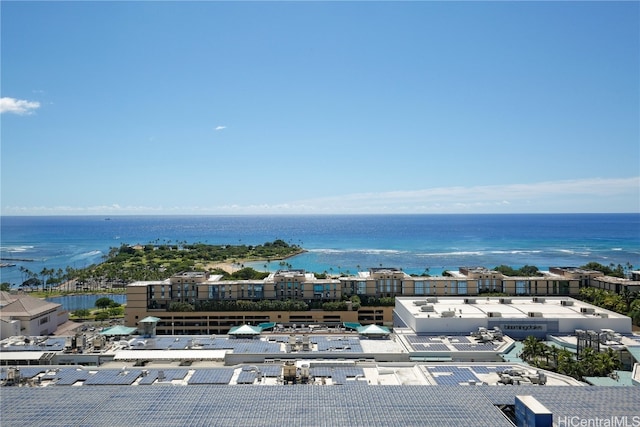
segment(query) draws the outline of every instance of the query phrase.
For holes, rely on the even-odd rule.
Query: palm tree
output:
[[[542,351],[542,347],[540,342],[533,336],[528,336],[523,342],[523,349],[521,354],[521,358],[528,362],[536,359],[540,355]]]
[[[572,368],[573,361],[573,356],[571,352],[564,348],[559,351],[558,356],[557,372],[567,375],[570,375]]]
[[[599,363],[602,368],[601,376],[608,375],[621,367],[621,363],[618,356],[612,348],[608,347],[605,352],[598,353]]]
[[[53,269],[49,269],[45,267],[41,270],[40,274],[42,277],[42,282],[43,292],[49,287],[49,283],[51,279],[55,272]]]
[[[558,365],[558,361],[560,349],[557,347],[552,345],[549,349],[549,352],[552,357],[554,365],[554,369],[556,369],[557,371]]]
[[[630,291],[628,287],[626,286],[625,286],[620,294],[626,306],[626,311],[627,313],[631,311],[631,306],[634,301],[640,297],[640,292],[636,291]]]

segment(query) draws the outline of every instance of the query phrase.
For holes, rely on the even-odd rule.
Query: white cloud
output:
[[[45,207],[41,206],[26,207],[6,205],[1,208],[4,215],[66,215],[89,214],[103,215],[128,214],[206,215],[227,214],[386,214],[473,213],[591,213],[640,212],[640,177],[624,178],[596,178],[542,182],[537,183],[478,186],[438,187],[412,191],[374,192],[343,195],[294,201],[281,201],[275,200],[271,203],[242,205],[233,203],[216,205],[139,206],[116,204],[84,207],[70,206]]]
[[[638,212],[640,205],[640,176],[629,178],[595,178],[544,182],[525,184],[511,184],[486,186],[452,187],[438,187],[418,190],[352,194],[299,201],[296,205],[315,206],[315,210],[339,213],[505,213],[562,212]]]
[[[25,115],[32,114],[34,110],[38,109],[40,107],[40,103],[36,101],[32,101],[22,100],[17,99],[8,97],[2,97],[0,100],[0,113],[11,113],[21,115]]]
[[[226,126],[216,126],[215,129],[215,131],[220,131],[226,129]]]

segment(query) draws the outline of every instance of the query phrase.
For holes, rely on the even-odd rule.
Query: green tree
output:
[[[100,311],[102,312],[98,312],[95,316],[95,320],[98,321],[104,321],[109,319],[109,313],[106,311]]]
[[[108,308],[108,312],[110,317],[118,317],[123,315],[124,313],[124,307],[122,307],[118,305],[119,306],[111,306]]]
[[[190,304],[182,302],[172,302],[169,306],[168,311],[173,312],[189,312],[194,311],[194,307]]]
[[[0,284],[0,291],[4,291],[6,292],[10,291],[11,287],[10,283],[6,282],[4,282]]]
[[[79,318],[87,318],[89,317],[91,313],[89,309],[83,308],[82,309],[78,309],[73,312],[73,315]]]
[[[114,302],[113,300],[107,297],[100,297],[102,298],[97,299],[95,303],[96,307],[104,310],[111,306]]]
[[[533,276],[537,276],[541,273],[539,273],[539,269],[535,266],[526,265],[524,266],[518,270],[519,275],[530,277]]]
[[[538,339],[533,336],[528,336],[523,342],[523,349],[521,353],[521,358],[528,362],[535,362],[539,356],[543,355],[543,345]]]
[[[626,309],[625,311],[628,313],[631,311],[631,306],[633,302],[640,298],[640,293],[637,291],[630,291],[628,287],[626,285],[621,292],[621,297],[624,302]]]

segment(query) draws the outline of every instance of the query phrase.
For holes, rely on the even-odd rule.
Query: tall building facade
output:
[[[125,318],[127,326],[137,326],[138,321],[148,316],[159,317],[158,334],[219,334],[228,332],[230,328],[243,324],[275,323],[288,326],[317,324],[340,326],[343,322],[372,323],[389,326],[393,324],[393,303],[389,299],[398,296],[474,296],[493,294],[516,296],[538,295],[543,296],[576,296],[582,287],[591,286],[618,292],[625,287],[632,291],[640,288],[640,282],[607,277],[598,272],[569,267],[554,267],[538,276],[522,277],[506,276],[499,272],[481,267],[462,267],[455,271],[448,271],[442,276],[411,276],[397,268],[380,267],[341,277],[319,277],[303,270],[280,270],[261,280],[222,280],[222,276],[201,272],[182,272],[162,281],[135,282],[127,286],[127,306]],[[355,295],[363,303],[359,306],[357,300],[351,301]],[[343,303],[327,307],[324,303]]]

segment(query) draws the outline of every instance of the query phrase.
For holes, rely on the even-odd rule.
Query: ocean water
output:
[[[503,264],[518,267],[528,264],[543,269],[553,266],[580,266],[592,261],[604,264],[628,264],[640,269],[640,214],[530,214],[486,215],[379,215],[299,216],[116,216],[109,218],[97,216],[22,217],[12,216],[0,218],[0,257],[17,265],[0,269],[1,281],[17,285],[25,279],[20,266],[39,273],[43,268],[84,267],[101,261],[110,248],[126,244],[197,242],[216,244],[244,244],[255,245],[279,239],[302,246],[307,252],[286,261],[292,267],[318,272],[351,273],[377,266],[398,267],[409,273],[422,273],[428,268],[431,275],[462,266],[484,266],[490,268]],[[247,264],[257,269],[273,271],[281,267],[278,262]]]

